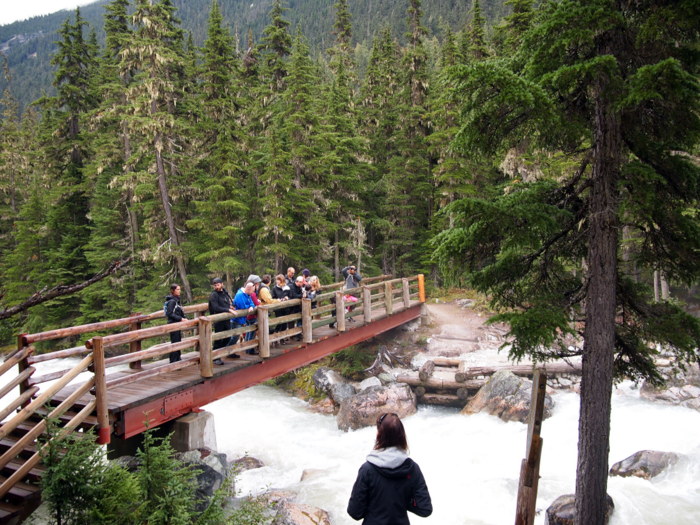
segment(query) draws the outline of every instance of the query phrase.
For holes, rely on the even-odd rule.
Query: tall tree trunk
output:
[[[156,159],[157,177],[162,204],[165,214],[166,222],[171,241],[175,251],[175,260],[178,272],[182,281],[182,287],[188,302],[192,302],[192,294],[183,257],[180,251],[180,246],[170,203],[169,195],[165,170],[162,154],[163,146],[163,138],[161,133],[157,133],[154,142]]]
[[[340,280],[340,270],[339,265],[340,267],[339,244],[339,234],[337,228],[334,233],[334,264],[335,280],[336,282]]]
[[[605,521],[609,444],[615,329],[618,228],[616,185],[621,163],[621,124],[609,92],[611,80],[601,75],[595,88],[595,140],[588,222],[588,251],[587,255],[588,277],[582,375],[576,491],[576,525],[603,525]]]

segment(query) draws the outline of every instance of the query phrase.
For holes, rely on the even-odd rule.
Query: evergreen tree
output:
[[[397,153],[390,158],[385,176],[386,198],[383,209],[383,217],[386,222],[384,268],[387,273],[406,274],[417,268],[420,263],[423,244],[427,237],[433,204],[433,186],[431,178],[431,162],[426,139],[431,124],[428,120],[427,102],[429,79],[427,56],[423,40],[427,32],[421,23],[422,11],[420,0],[410,0],[408,9],[409,43],[403,57],[404,78],[398,106],[399,124],[394,137]]]
[[[522,37],[530,26],[532,22],[534,14],[533,5],[533,0],[509,0],[504,3],[511,7],[511,12],[495,29],[494,39],[501,53],[509,53],[517,50],[522,41]]]
[[[364,183],[359,189],[360,199],[367,218],[367,237],[369,249],[376,255],[381,257],[383,264],[387,259],[387,248],[384,239],[389,230],[389,223],[384,217],[384,204],[387,193],[387,175],[390,159],[398,154],[394,135],[399,123],[399,95],[401,86],[400,67],[400,54],[397,42],[389,29],[385,28],[380,35],[374,39],[370,58],[360,96],[360,104],[359,121],[362,135],[367,141],[367,157],[371,168],[365,176]]]
[[[461,48],[462,56],[465,61],[473,60],[481,60],[485,58],[489,55],[486,38],[485,27],[485,19],[482,12],[479,0],[474,0],[473,7],[471,13],[471,19],[466,30],[462,35]]]
[[[269,14],[270,22],[264,29],[261,48],[264,56],[267,69],[271,77],[271,88],[273,92],[281,92],[285,89],[284,80],[287,75],[287,58],[291,53],[292,39],[288,29],[290,24],[284,17],[284,13],[286,9],[282,5],[282,0],[274,0]]]
[[[540,361],[567,354],[564,336],[578,330],[584,339],[576,494],[576,523],[601,523],[605,521],[610,422],[610,398],[614,375],[661,381],[653,361],[659,347],[674,354],[680,363],[698,361],[700,323],[673,302],[655,302],[649,288],[638,285],[618,262],[621,225],[626,225],[640,239],[634,257],[639,268],[664,270],[671,280],[690,283],[698,278],[697,252],[700,247],[700,224],[694,211],[699,198],[700,169],[690,156],[700,136],[697,47],[700,22],[693,2],[624,2],[567,0],[548,5],[524,37],[518,60],[481,63],[459,69],[453,78],[464,104],[460,143],[465,150],[493,153],[530,135],[538,147],[568,155],[579,166],[562,177],[508,183],[494,199],[465,199],[447,207],[456,217],[455,228],[437,236],[437,255],[444,264],[465,263],[475,286],[492,295],[497,306],[512,309],[496,318],[510,323],[514,341],[510,355],[515,358],[528,354]]]
[[[244,238],[243,224],[249,211],[244,185],[245,177],[241,157],[242,132],[239,114],[240,73],[233,40],[224,27],[218,3],[214,0],[210,12],[208,35],[202,50],[202,63],[200,69],[200,103],[202,120],[198,125],[201,135],[197,146],[208,154],[202,156],[199,167],[201,192],[195,202],[197,213],[187,223],[198,235],[198,240],[193,245],[196,260],[205,263],[207,271],[220,275],[224,272],[244,273],[247,269],[247,262],[243,260]]]
[[[146,233],[141,240],[146,257],[161,263],[173,263],[174,267],[164,277],[168,280],[180,279],[187,301],[192,300],[185,254],[182,247],[182,211],[179,203],[188,181],[183,179],[186,172],[183,165],[188,159],[179,153],[186,147],[187,124],[182,111],[185,96],[183,92],[183,76],[186,64],[183,54],[183,34],[174,15],[174,8],[169,0],[138,0],[133,17],[135,28],[132,39],[122,53],[122,69],[136,71],[135,76],[127,91],[128,115],[126,121],[132,140],[132,154],[130,158],[130,172],[123,176],[141,202],[145,220]],[[151,200],[154,188],[159,198],[155,201]]]
[[[105,9],[105,46],[99,64],[98,82],[99,106],[90,116],[91,128],[89,136],[94,152],[85,170],[87,175],[95,181],[90,204],[92,221],[90,239],[84,253],[91,266],[92,272],[98,272],[114,261],[131,256],[132,262],[121,277],[111,276],[87,288],[81,293],[82,301],[80,322],[94,322],[102,319],[123,317],[133,312],[134,305],[138,304],[137,291],[143,285],[144,271],[143,263],[137,255],[140,227],[134,200],[134,191],[128,184],[124,185],[124,174],[128,173],[132,148],[131,138],[123,116],[127,110],[126,91],[133,78],[133,72],[128,68],[122,69],[121,53],[131,38],[128,10],[129,0],[113,0]]]

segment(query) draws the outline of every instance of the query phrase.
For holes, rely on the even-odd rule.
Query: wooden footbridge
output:
[[[163,310],[149,314],[19,336],[17,349],[0,364],[4,384],[0,389],[0,523],[18,523],[36,508],[40,500],[39,482],[43,473],[38,438],[45,433],[47,418],[58,421],[63,433],[95,428],[99,444],[108,444],[113,437],[128,438],[186,414],[214,401],[290,371],[418,318],[425,299],[423,275],[396,279],[386,276],[363,279],[363,287],[340,291],[342,283],[327,286],[315,300],[299,299],[257,308],[257,324],[215,333],[212,329],[213,323],[239,316],[229,313],[206,315],[207,303],[186,306],[184,311],[195,319],[163,325]],[[92,335],[84,344],[38,355],[34,344],[48,340],[75,341],[86,334]],[[236,335],[240,342],[213,350],[213,343],[220,340],[233,341]],[[183,337],[180,343],[170,344],[168,333],[181,330]],[[181,361],[169,363],[168,354],[177,350],[183,352]],[[278,316],[278,311],[300,306],[300,312]],[[358,299],[350,307],[345,298],[349,293]],[[223,366],[213,364],[216,359],[223,359]]]

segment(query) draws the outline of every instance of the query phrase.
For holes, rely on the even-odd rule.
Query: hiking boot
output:
[[[220,358],[218,358],[214,360],[213,363],[218,366],[223,366],[224,364],[223,360]]]
[[[227,357],[231,359],[240,359],[241,356],[238,354],[235,353],[228,356]]]

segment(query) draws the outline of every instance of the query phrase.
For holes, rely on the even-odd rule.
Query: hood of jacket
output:
[[[406,451],[395,447],[388,447],[384,449],[374,450],[367,456],[366,460],[372,465],[385,477],[396,478],[405,477],[410,471],[413,463]]]
[[[174,299],[179,305],[180,301],[180,297],[179,296],[175,296],[171,294],[170,294],[166,296],[165,301],[168,302]]]

